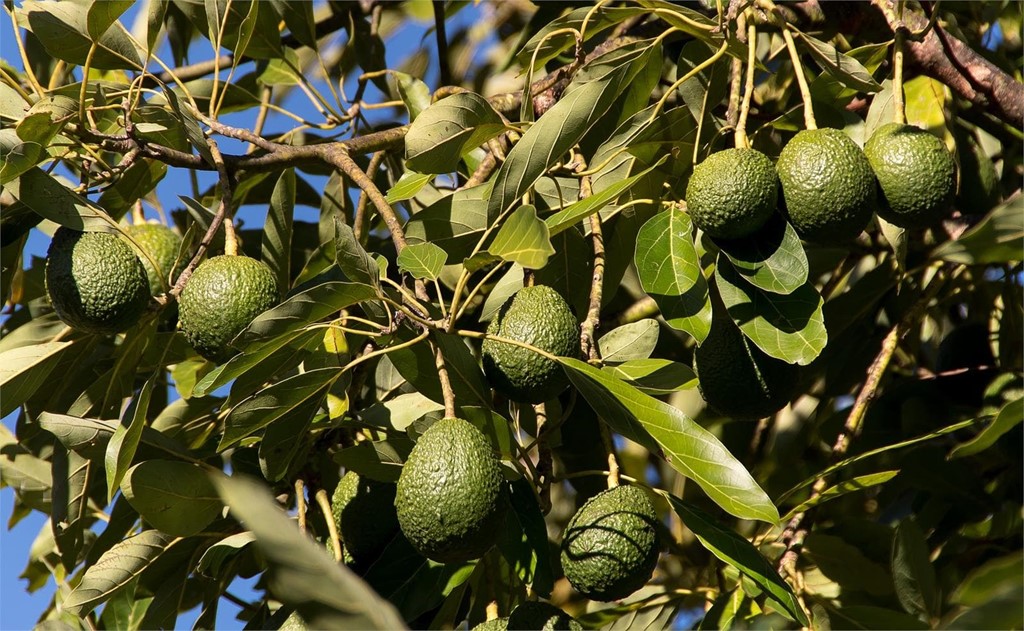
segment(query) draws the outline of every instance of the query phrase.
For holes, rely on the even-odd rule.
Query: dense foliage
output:
[[[576,3],[180,0],[58,2],[25,0],[3,4],[18,39],[18,58],[0,60],[3,321],[0,327],[0,413],[16,421],[0,429],[0,480],[16,497],[8,528],[35,510],[50,517],[30,550],[3,550],[24,557],[29,592],[53,580],[59,586],[44,619],[73,628],[172,628],[181,612],[200,607],[196,628],[213,628],[219,603],[231,601],[248,628],[449,628],[502,623],[523,602],[547,601],[584,628],[665,628],[673,622],[711,628],[1020,628],[1024,623],[1022,537],[1022,357],[1024,353],[1022,155],[1024,107],[1020,2],[676,2],[649,0]],[[142,316],[91,329],[61,315],[40,248],[61,226],[61,234],[108,233],[139,251],[154,295]],[[685,198],[693,166],[729,147],[761,151],[757,217],[714,238],[691,223]],[[941,142],[936,159],[955,161],[957,186],[919,213],[897,174],[880,190],[860,148],[889,123],[909,123]],[[427,544],[395,527],[394,486],[419,438],[443,416],[467,420],[473,449],[442,441],[423,450],[397,521],[423,525]],[[587,499],[621,484],[645,501],[606,511],[614,526],[570,550],[563,534]],[[207,260],[260,270],[257,297],[237,297],[230,272],[205,282],[203,299],[180,307],[190,335],[179,330],[177,299]],[[575,559],[635,531],[647,542],[628,564]],[[182,238],[175,257],[132,237],[146,221],[164,223]],[[547,307],[506,315],[510,298],[526,286],[547,286]],[[561,563],[572,557],[579,585],[616,577],[586,598],[567,581]],[[487,504],[459,476],[486,460]],[[876,214],[889,199],[912,207],[913,223]],[[231,592],[237,577],[259,577],[252,603]],[[419,554],[470,537],[473,548]],[[353,546],[375,513],[381,531]],[[660,552],[652,577],[649,542],[652,527]],[[599,530],[606,516],[587,514],[579,522]],[[745,178],[711,178],[700,186],[723,186]]]

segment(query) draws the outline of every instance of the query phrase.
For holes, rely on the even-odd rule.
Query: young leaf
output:
[[[746,282],[726,259],[720,256],[716,275],[718,289],[729,314],[747,337],[767,354],[787,362],[806,366],[817,357],[825,347],[828,338],[822,313],[823,300],[818,292],[809,282],[787,295],[775,294],[762,291]]]
[[[655,301],[670,327],[689,333],[700,344],[710,332],[711,320],[711,306],[707,282],[704,277],[693,241],[690,217],[679,208],[674,207],[656,214],[642,226],[636,237],[635,263],[642,287]]]
[[[423,187],[435,177],[433,174],[427,174],[419,173],[409,170],[402,174],[399,180],[386,194],[386,201],[391,204],[410,199],[416,196]]]
[[[792,509],[783,517],[783,521],[787,521],[799,513],[836,498],[850,493],[868,489],[882,484],[899,474],[899,470],[892,470],[859,476],[840,482],[824,491],[819,495],[800,504]]]
[[[116,429],[107,444],[104,460],[107,483],[107,500],[112,499],[136,453],[146,421],[146,415],[155,384],[162,373],[158,371],[146,381],[139,393],[134,397],[124,413],[121,422]]]
[[[795,291],[807,281],[809,270],[807,255],[794,228],[777,213],[760,229],[750,237],[732,240],[714,239],[715,243],[731,262],[734,270],[753,286],[766,291],[781,294],[789,294]]]
[[[803,626],[809,625],[809,621],[790,587],[770,564],[751,543],[732,530],[720,526],[711,516],[668,493],[661,492],[684,523],[700,541],[703,546],[724,562],[735,568],[751,579],[763,590],[784,607],[789,614]]]
[[[976,436],[967,442],[956,446],[950,453],[950,458],[958,458],[978,453],[990,447],[1003,435],[1024,421],[1024,398],[1018,398],[1004,405],[993,421]]]
[[[647,318],[621,326],[603,335],[598,341],[601,357],[604,362],[624,362],[630,360],[643,360],[649,358],[657,343],[659,334],[659,326],[657,321],[651,318]]]
[[[930,559],[930,552],[924,534],[913,519],[904,519],[896,528],[892,553],[892,572],[897,596],[901,604],[908,613],[933,617],[939,615],[940,602],[936,582],[936,575]]]
[[[99,604],[111,597],[130,583],[181,540],[151,528],[120,542],[108,550],[92,565],[87,568],[80,582],[68,596],[63,605],[64,610],[74,615],[83,617]]]
[[[406,150],[405,155],[408,168],[419,172],[436,174],[451,172],[456,170],[463,154],[502,133],[505,127],[501,118],[489,103],[480,95],[470,92],[463,92],[439,100],[420,113],[411,124],[405,139]]]
[[[381,598],[347,567],[334,561],[325,550],[306,537],[277,505],[264,485],[252,480],[218,474],[213,479],[215,486],[235,517],[254,534],[255,543],[264,555],[268,564],[267,586],[276,599],[295,608],[310,628],[400,629],[406,627],[392,605]]]
[[[564,357],[559,359],[573,384],[617,431],[657,452],[662,451],[673,467],[697,483],[707,495],[729,513],[742,518],[776,523],[779,519],[776,507],[739,461],[708,431],[688,418],[678,409],[647,395],[604,372],[579,360]],[[649,434],[647,439],[636,434],[630,426],[640,425]]]
[[[437,280],[447,259],[447,255],[443,249],[432,243],[423,243],[407,245],[398,256],[397,260],[400,270],[410,274],[413,278],[433,280]]]
[[[184,462],[163,460],[148,460],[130,468],[119,486],[129,503],[147,522],[167,534],[180,537],[187,537],[198,533],[220,515],[223,505],[206,472],[198,466]]]
[[[550,234],[547,224],[539,219],[533,206],[521,206],[504,223],[488,249],[491,254],[501,257],[505,261],[516,263],[527,269],[538,269],[543,268],[554,251],[550,241]]]
[[[395,90],[406,106],[411,124],[419,115],[431,105],[430,88],[421,80],[403,72],[393,71],[388,75],[394,84]]]
[[[293,168],[283,170],[273,189],[267,216],[263,227],[261,248],[263,261],[275,275],[279,291],[282,295],[287,293],[291,283],[290,266],[295,198],[296,176]]]

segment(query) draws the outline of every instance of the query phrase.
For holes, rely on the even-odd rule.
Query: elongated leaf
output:
[[[173,547],[180,540],[152,528],[125,540],[115,545],[86,570],[81,581],[66,599],[63,605],[64,609],[74,615],[85,616],[94,608],[126,586]]]
[[[543,514],[527,479],[523,478],[509,485],[510,504],[524,535],[525,541],[531,552],[530,572],[525,581],[541,596],[548,597],[553,587],[553,574],[549,543]]]
[[[652,46],[650,42],[640,42],[630,47],[631,56],[622,58],[619,67],[600,78],[590,81],[570,90],[525,133],[509,154],[494,178],[494,189],[488,204],[488,216],[493,219],[512,207],[546,170],[582,138],[585,133],[594,125],[628,86],[630,82],[652,58],[660,55],[660,46]],[[600,56],[590,63],[599,63]]]
[[[204,553],[196,565],[196,571],[211,578],[219,576],[225,563],[254,541],[255,537],[252,532],[247,531],[228,536],[210,546]]]
[[[0,353],[0,385],[3,389],[2,403],[0,403],[0,416],[6,416],[28,400],[45,381],[56,365],[60,354],[72,344],[72,342],[48,342],[35,345],[18,347]]]
[[[336,368],[325,368],[298,374],[266,387],[233,408],[225,420],[225,432],[217,450],[222,451],[287,414],[294,409],[310,400],[320,400],[324,397],[329,386],[340,373]]]
[[[444,173],[456,170],[463,154],[500,134],[504,129],[504,123],[485,98],[472,92],[463,92],[439,100],[420,113],[411,124],[405,139],[406,153],[406,162],[409,168],[422,173]]]
[[[696,378],[691,368],[685,364],[664,359],[653,358],[630,360],[617,365],[603,368],[604,370],[645,393],[654,396],[664,395],[681,390],[695,387],[697,383]]]
[[[708,496],[729,513],[742,518],[776,523],[779,519],[776,507],[743,466],[712,434],[691,420],[676,408],[647,395],[604,372],[579,360],[564,357],[559,359],[571,381],[612,426],[622,434],[656,450],[663,451],[670,464],[679,471],[699,484]],[[629,425],[638,424],[649,433],[648,438],[637,436]],[[652,445],[651,437],[657,442]]]
[[[800,512],[804,512],[810,508],[850,493],[868,489],[882,484],[899,474],[898,469],[859,476],[839,483],[826,489],[819,495],[800,504],[792,509],[783,517],[783,521],[787,521]]]
[[[381,598],[345,566],[336,562],[327,552],[304,535],[276,504],[263,484],[238,477],[229,478],[218,473],[212,480],[233,514],[251,531],[268,564],[267,586],[276,599],[296,609],[310,628],[366,629],[403,629],[405,625],[391,604]]]
[[[729,314],[747,337],[767,354],[787,362],[806,366],[817,357],[825,347],[828,337],[822,312],[823,301],[819,293],[809,282],[787,295],[775,294],[762,291],[744,281],[728,261],[720,257],[716,275],[718,288]]]
[[[801,287],[808,279],[809,267],[805,251],[795,230],[780,215],[774,215],[767,224],[750,237],[732,240],[714,240],[728,258],[736,272],[752,285],[763,290],[780,294],[789,294]]]
[[[32,168],[23,173],[19,177],[5,185],[6,191],[44,218],[79,231],[89,231],[112,232],[116,223],[103,209],[63,185],[52,176],[37,168]]]
[[[615,183],[588,197],[572,204],[545,219],[552,237],[574,225],[579,221],[599,211],[612,202],[648,174],[667,160],[667,156],[663,156],[658,162],[646,169],[634,175]]]
[[[751,543],[732,530],[723,527],[715,522],[713,518],[702,511],[665,492],[661,492],[668,500],[685,525],[697,536],[703,546],[724,562],[732,566],[747,576],[781,605],[796,620],[802,625],[807,626],[809,622],[791,588],[781,577],[771,564],[765,559]]]
[[[550,238],[550,233],[546,223],[538,218],[534,206],[522,206],[510,215],[501,228],[488,249],[490,253],[500,257],[506,261],[516,263],[527,269],[538,269],[543,268],[554,251]]]
[[[993,445],[1000,437],[1024,421],[1024,398],[1018,398],[1004,405],[993,421],[971,440],[955,447],[950,453],[950,458],[960,458],[981,452]]]
[[[846,589],[862,590],[877,596],[887,595],[893,593],[893,580],[886,568],[867,557],[860,548],[845,541],[840,537],[812,532],[805,539],[805,552],[809,560],[819,567],[822,573]]]
[[[627,19],[647,12],[643,7],[618,7],[604,5],[597,7],[586,6],[578,8],[553,20],[537,31],[515,56],[520,65],[526,68],[536,54],[535,70],[576,44],[574,36],[568,33],[551,37],[546,36],[557,30],[572,28],[578,30],[582,28],[585,19],[589,18],[586,31],[582,33],[585,41]]]
[[[403,173],[399,180],[392,188],[388,190],[385,198],[388,203],[393,204],[397,202],[407,200],[416,196],[422,188],[434,178],[433,174],[429,174],[418,173],[410,170]]]
[[[14,129],[7,128],[0,131],[0,180],[0,184],[5,185],[36,166],[48,156],[45,150],[45,145],[35,140],[26,141],[20,138]]]
[[[387,76],[394,82],[395,90],[406,106],[411,124],[419,115],[431,105],[430,89],[423,81],[406,73],[391,70]]]
[[[457,336],[445,334],[436,334],[432,337],[444,356],[452,387],[457,403],[489,406],[491,399],[490,390],[475,358],[462,339]],[[435,357],[428,344],[421,343],[388,354],[390,359],[403,378],[415,387],[418,392],[438,403],[443,403],[444,399],[437,373]],[[407,341],[404,335],[400,340]]]
[[[656,320],[648,318],[621,326],[603,335],[598,341],[598,347],[601,352],[601,357],[604,362],[622,362],[630,360],[641,360],[649,358],[657,343],[659,334],[659,326]]]
[[[206,472],[195,465],[183,462],[163,460],[148,460],[131,467],[121,482],[121,489],[128,501],[148,523],[170,535],[184,537],[198,533],[220,515],[223,505]]]
[[[839,51],[831,45],[801,32],[797,31],[798,38],[804,43],[805,47],[822,67],[844,85],[862,92],[872,93],[879,92],[883,87],[873,79],[871,74],[859,61]]]
[[[924,534],[919,526],[911,519],[904,519],[897,528],[893,542],[892,559],[892,573],[898,599],[907,612],[916,615],[922,614],[932,617],[939,615],[940,604],[935,572],[930,560],[930,552]]]
[[[691,221],[688,215],[676,206],[655,215],[642,226],[637,236],[635,263],[642,287],[655,301],[669,326],[689,333],[700,344],[710,331],[712,313],[708,285],[700,266],[700,262],[693,242]]]
[[[262,234],[262,261],[274,272],[279,290],[282,294],[286,293],[291,284],[290,265],[293,225],[293,214],[295,206],[295,193],[296,181],[294,168],[283,170],[275,184]]]
[[[51,433],[68,449],[79,453],[86,457],[92,458],[103,454],[108,443],[120,426],[120,422],[115,420],[103,420],[43,412],[38,417],[39,426]],[[173,439],[150,427],[144,427],[141,434],[140,443],[154,448],[166,454],[189,458],[188,449]]]
[[[946,242],[935,249],[931,257],[935,259],[970,265],[1020,261],[1024,258],[1024,247],[1021,242],[1024,235],[1024,196],[1019,194],[993,209],[983,220],[955,240]]]
[[[309,444],[305,438],[322,402],[321,397],[313,397],[292,408],[289,412],[266,427],[259,445],[258,453],[261,473],[267,481],[276,482],[285,477],[291,468],[293,460]]]
[[[251,345],[226,363],[219,366],[201,378],[193,387],[191,393],[191,397],[203,397],[241,376],[261,372],[263,367],[269,363],[274,364],[268,367],[269,373],[273,374],[280,370],[296,365],[307,347],[322,339],[322,331],[299,329],[272,337],[265,342]]]
[[[283,334],[296,331],[300,328],[321,320],[355,304],[378,298],[375,287],[362,283],[331,281],[317,285],[291,296],[287,300],[257,316],[235,339],[234,343],[244,348],[254,343],[266,341]]]
[[[143,65],[131,38],[120,24],[115,22],[116,16],[108,22],[108,26],[97,36],[90,35],[91,30],[98,29],[109,15],[102,15],[103,9],[98,9],[95,17],[90,16],[89,6],[83,3],[54,3],[29,0],[21,4],[19,19],[21,25],[32,31],[50,55],[74,65],[84,66],[94,41],[97,46],[91,60],[91,67],[102,69],[126,69],[141,70]]]
[[[61,561],[67,571],[72,571],[78,562],[84,539],[84,521],[88,508],[88,499],[87,494],[93,468],[93,462],[77,453],[68,450],[62,445],[56,445],[53,454],[53,508],[50,521],[53,532],[54,539],[61,554]]]
[[[312,4],[301,0],[271,0],[272,4],[283,19],[290,33],[302,44],[314,50],[318,48],[315,19]]]
[[[107,0],[100,2],[93,2],[89,4],[87,11],[87,21],[88,33],[94,40],[98,40],[115,21],[129,8],[134,4],[133,0]]]
[[[112,499],[136,453],[146,421],[146,415],[155,384],[160,375],[158,372],[148,379],[139,392],[132,400],[125,412],[120,423],[108,442],[104,458],[108,495],[108,500]]]
[[[20,444],[16,436],[4,424],[0,424],[0,481],[4,487],[10,486],[17,493],[20,501],[32,508],[47,512],[51,511],[51,493],[53,485],[52,469],[51,464],[31,453],[27,448]]]
[[[1024,573],[1021,568],[1024,561],[1024,552],[1017,550],[1004,555],[994,558],[971,570],[950,597],[950,602],[966,606],[979,606],[1003,596],[1008,592],[1012,594],[1019,594],[1024,587]]]
[[[427,242],[428,243],[412,244],[404,248],[396,259],[400,269],[419,279],[437,280],[447,259],[447,253],[437,245]]]
[[[353,446],[341,450],[333,456],[333,460],[339,465],[373,479],[386,482],[397,482],[402,466],[413,446],[412,441],[406,438],[395,438],[385,441],[365,441]]]
[[[335,233],[336,257],[337,264],[349,279],[355,282],[369,285],[373,287],[379,287],[379,279],[380,271],[376,262],[359,243],[351,227],[341,218],[335,215],[334,219]]]
[[[428,242],[438,245],[448,253],[449,260],[456,261],[467,258],[488,226],[487,203],[493,184],[489,181],[487,183],[458,191],[439,200],[413,216],[406,225],[406,237],[410,244]]]

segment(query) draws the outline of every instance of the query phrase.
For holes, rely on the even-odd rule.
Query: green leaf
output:
[[[509,501],[512,511],[507,523],[513,537],[518,537],[520,541],[502,542],[499,538],[499,544],[509,563],[519,566],[521,579],[542,597],[550,597],[554,579],[552,567],[550,548],[544,518],[530,482],[525,477],[510,483],[508,487]],[[524,559],[514,554],[521,548],[526,554]]]
[[[268,482],[278,482],[288,474],[297,455],[310,444],[306,439],[310,428],[318,414],[322,402],[321,398],[311,398],[296,406],[283,416],[267,426],[259,443],[258,455],[261,473]]]
[[[491,401],[490,389],[480,369],[478,362],[461,337],[449,334],[435,333],[432,338],[444,357],[456,403],[488,406]],[[436,367],[436,360],[429,344],[419,343],[412,346],[389,353],[388,357],[401,375],[420,393],[438,403],[444,402]],[[402,330],[398,341],[408,341],[412,334]]]
[[[255,343],[247,347],[238,355],[204,375],[192,388],[189,397],[203,397],[241,376],[251,372],[256,372],[265,362],[274,361],[271,372],[275,373],[286,365],[295,365],[283,360],[283,355],[300,356],[309,345],[322,339],[323,331],[299,329],[289,332],[283,332],[261,343]]]
[[[682,363],[668,360],[652,358],[631,360],[617,365],[603,368],[603,370],[645,393],[654,396],[659,396],[686,389],[694,388],[697,383],[695,375],[690,367]]]
[[[774,599],[796,620],[804,627],[810,624],[789,584],[785,582],[771,564],[758,551],[751,543],[732,530],[719,525],[711,516],[668,493],[661,491],[660,494],[666,497],[687,528],[700,540],[701,544],[718,558],[743,573]]]
[[[601,32],[635,16],[647,14],[647,10],[641,7],[618,7],[602,5],[593,7],[589,6],[577,8],[553,20],[537,31],[515,56],[516,60],[522,67],[527,68],[536,54],[534,69],[540,68],[575,44],[575,37],[569,33],[547,37],[551,33],[557,30],[572,28],[578,31],[589,16],[584,42]]]
[[[647,318],[621,326],[603,335],[598,341],[602,362],[624,362],[630,360],[643,360],[649,358],[656,347],[659,335],[659,326],[657,321],[651,318]]]
[[[823,301],[819,293],[809,282],[787,295],[769,293],[759,290],[743,280],[728,261],[720,256],[716,275],[718,289],[730,316],[749,339],[768,355],[790,363],[806,365],[819,356],[827,342],[827,333],[822,312]]]
[[[380,272],[377,262],[370,256],[356,238],[352,229],[342,218],[335,215],[334,220],[335,233],[336,261],[349,280],[379,288],[379,281]]]
[[[547,224],[538,218],[535,207],[526,205],[513,212],[504,223],[488,249],[491,254],[501,257],[505,261],[516,263],[527,269],[540,269],[546,265],[549,257],[554,253]]]
[[[0,177],[0,184],[6,185],[34,167],[48,156],[45,145],[33,140],[25,141],[19,137],[15,129],[8,128],[0,130]]]
[[[91,61],[91,68],[108,70],[119,69],[141,70],[143,65],[138,53],[128,34],[120,23],[114,22],[99,36],[90,36],[90,7],[83,3],[57,3],[26,0],[18,11],[20,25],[33,33],[51,56],[77,66],[84,66],[90,49],[95,41],[96,49]],[[100,13],[92,22],[97,26],[105,19]],[[89,5],[105,3],[97,2]]]
[[[104,460],[107,483],[108,501],[112,499],[136,453],[146,421],[146,416],[153,390],[162,372],[158,372],[148,379],[126,409],[120,423],[107,443]]]
[[[972,569],[950,596],[950,602],[966,606],[979,606],[996,599],[1008,593],[1019,595],[1024,586],[1024,553],[1019,550],[987,561],[980,566]]]
[[[402,175],[399,180],[388,191],[385,199],[390,204],[410,199],[416,196],[423,187],[435,177],[433,174],[425,173],[418,173],[407,169]]]
[[[872,93],[879,92],[882,88],[881,84],[874,80],[870,72],[856,59],[840,52],[831,45],[801,32],[796,30],[797,35],[813,58],[828,72],[834,76],[840,83],[861,92]]]
[[[396,396],[386,401],[375,403],[359,411],[356,417],[364,424],[385,429],[393,429],[399,431],[405,431],[415,422],[431,412],[443,410],[443,405],[417,392],[408,392]]]
[[[0,424],[0,481],[4,487],[10,487],[15,490],[20,500],[32,508],[47,512],[51,510],[51,504],[53,481],[51,464],[32,454],[4,424]]]
[[[87,21],[88,33],[92,39],[98,40],[107,30],[124,12],[134,4],[134,0],[104,0],[90,2],[87,11]]]
[[[777,213],[760,229],[750,237],[732,240],[714,239],[715,243],[731,262],[735,271],[752,285],[765,291],[781,294],[791,294],[808,281],[809,267],[806,253],[796,231]]]
[[[447,259],[447,255],[443,249],[432,243],[423,243],[407,245],[396,258],[400,270],[410,274],[414,278],[420,279],[437,280]]]
[[[688,418],[678,409],[647,395],[604,372],[579,360],[564,357],[559,359],[573,383],[595,408],[602,411],[602,418],[612,424],[616,431],[656,452],[663,451],[669,462],[674,468],[699,484],[708,496],[729,513],[745,519],[755,519],[775,524],[779,519],[776,507],[743,466],[712,434]],[[646,437],[637,434],[634,428],[638,424],[650,434]]]
[[[901,604],[908,613],[933,617],[940,615],[940,602],[937,590],[935,571],[930,560],[930,552],[924,534],[913,519],[906,518],[897,526],[893,542],[892,559],[892,573],[897,596]]]
[[[2,404],[0,402],[0,416],[5,417],[23,404],[45,383],[49,375],[57,364],[61,353],[73,344],[73,342],[47,342],[33,345],[17,347],[0,353],[0,386],[3,390]]]
[[[616,199],[624,192],[631,188],[638,181],[660,166],[667,160],[668,156],[663,156],[660,160],[648,168],[634,175],[619,181],[590,196],[571,204],[545,219],[552,236],[558,234],[574,225],[581,220],[601,210]]]
[[[391,70],[387,75],[394,85],[395,91],[405,104],[408,112],[410,123],[414,122],[419,115],[431,105],[430,89],[422,80],[405,73]]]
[[[68,596],[63,605],[64,610],[74,615],[84,617],[99,604],[114,595],[134,580],[145,570],[173,548],[174,544],[181,540],[154,529],[150,529],[121,541],[108,550],[92,565],[86,569],[80,582]]]
[[[996,416],[994,420],[977,435],[969,441],[956,446],[951,451],[949,457],[950,459],[963,457],[976,454],[990,448],[1003,435],[1024,421],[1024,398],[1018,398],[1005,404]]]
[[[271,594],[282,603],[295,608],[309,628],[372,629],[403,629],[405,625],[391,604],[377,596],[363,581],[343,565],[336,562],[327,552],[302,533],[277,505],[263,484],[253,480],[216,474],[213,480],[221,496],[232,512],[255,537],[255,543],[265,557],[268,566],[267,585]]]
[[[712,313],[708,285],[701,269],[699,258],[694,245],[691,221],[687,213],[674,206],[667,210],[657,213],[640,228],[636,238],[635,262],[642,289],[654,299],[669,326],[688,333],[700,344],[710,331]]]
[[[98,206],[106,210],[114,216],[124,216],[135,203],[153,191],[166,175],[168,171],[167,164],[154,160],[140,159],[125,170],[120,177],[105,189],[97,201]]]
[[[120,487],[129,503],[150,524],[167,534],[180,537],[186,537],[199,533],[220,515],[223,505],[206,472],[198,466],[184,462],[163,460],[148,460],[132,467],[125,475]]]
[[[408,244],[431,242],[448,252],[448,260],[457,261],[468,257],[488,226],[487,201],[493,184],[489,181],[484,184],[457,191],[438,200],[425,209],[413,215],[405,227]]]
[[[247,531],[230,535],[211,545],[203,554],[196,565],[196,571],[205,576],[212,578],[219,576],[226,563],[256,539],[252,532]]]
[[[412,440],[402,437],[381,441],[364,441],[354,446],[343,449],[334,454],[333,461],[347,470],[355,471],[360,474],[376,480],[387,482],[397,482],[403,465],[413,446]]]
[[[282,17],[290,33],[302,44],[316,51],[318,47],[316,32],[316,23],[312,4],[304,0],[271,0],[274,7]]]
[[[77,453],[69,451],[62,445],[55,445],[52,460],[53,469],[52,512],[50,522],[57,547],[61,554],[61,558],[64,568],[70,572],[77,566],[84,539],[85,518],[88,511],[88,488],[90,483],[93,461]]]
[[[980,222],[968,230],[957,239],[942,244],[933,251],[932,258],[966,265],[989,264],[1018,261],[1024,259],[1024,200],[1024,196],[1019,194],[995,208]]]
[[[259,342],[264,342],[288,332],[293,332],[358,303],[377,299],[377,292],[373,287],[360,283],[330,281],[315,286],[293,295],[283,302],[258,316],[236,337],[235,342],[244,347]]]
[[[261,248],[262,260],[275,275],[279,292],[285,295],[291,284],[290,262],[293,232],[293,216],[295,205],[296,178],[294,168],[283,170],[274,187],[266,220],[263,225]]]
[[[234,407],[229,413],[225,422],[225,430],[217,451],[222,451],[232,446],[242,439],[263,428],[310,400],[320,400],[324,397],[329,386],[341,374],[336,368],[324,368],[294,375],[264,388]]]
[[[423,173],[447,173],[457,170],[462,155],[502,133],[506,127],[501,118],[486,99],[472,92],[463,92],[447,97],[435,102],[420,113],[411,124],[405,139],[405,154],[407,166],[411,169]]]
[[[554,163],[561,159],[608,110],[620,94],[628,88],[631,81],[653,58],[660,56],[660,46],[653,46],[649,40],[628,45],[628,51],[621,48],[615,52],[631,54],[621,57],[619,66],[602,77],[582,84],[572,83],[558,102],[530,127],[509,153],[493,179],[494,189],[488,204],[488,217],[497,218],[514,205]],[[594,59],[589,63],[600,63],[602,56]]]
[[[68,449],[79,453],[88,458],[93,458],[103,454],[108,443],[120,425],[120,421],[85,418],[68,415],[43,412],[38,417],[39,426],[51,433]],[[150,427],[144,427],[141,434],[140,443],[153,447],[167,454],[183,457],[189,457],[188,450],[175,440]]]
[[[859,606],[845,606],[838,610],[828,610],[832,628],[853,629],[875,629],[879,630],[898,629],[913,631],[924,631],[931,628],[928,624],[914,617],[902,612],[880,607],[857,605]]]
[[[112,232],[116,223],[102,208],[63,185],[55,178],[38,168],[32,168],[5,185],[6,191],[44,218],[73,229],[81,231],[89,231]]]
[[[890,470],[856,477],[841,482],[825,490],[815,497],[807,500],[792,509],[783,517],[783,521],[787,521],[796,515],[818,505],[847,494],[868,489],[883,484],[899,474],[899,470]]]
[[[871,560],[857,547],[846,542],[839,537],[812,532],[805,537],[804,548],[807,558],[819,568],[824,575],[835,581],[845,589],[865,591],[877,597],[893,593],[893,580],[886,568]]]

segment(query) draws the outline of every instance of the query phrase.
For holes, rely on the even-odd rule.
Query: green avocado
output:
[[[715,238],[734,239],[748,236],[758,230],[769,218],[776,209],[778,193],[778,175],[770,159],[764,154],[756,150],[747,148],[731,148],[713,154],[694,168],[686,190],[687,210],[694,224],[710,236]]]
[[[618,486],[603,491],[586,502],[570,520],[563,534],[561,550],[561,562],[566,577],[576,590],[591,600],[610,601],[625,598],[647,583],[657,563],[659,551],[656,527],[657,517],[653,504],[644,490],[636,486]]]
[[[402,532],[417,551],[430,559],[444,563],[461,562],[481,557],[494,545],[504,522],[507,503],[500,464],[484,434],[466,420],[446,417],[432,425],[421,435],[404,465],[398,481],[395,502],[398,522]]]
[[[796,393],[798,385],[798,367],[769,356],[748,340],[727,315],[715,315],[709,335],[695,351],[693,365],[701,394],[710,406],[725,416],[743,419],[759,419],[773,414],[785,406]]]
[[[939,138],[915,126],[891,123],[877,129],[865,145],[865,154],[876,176],[881,194],[878,214],[891,223],[906,228],[926,227],[940,220],[951,210],[956,190],[956,177],[953,157]]]
[[[50,300],[59,318],[70,327],[89,333],[109,334],[123,331],[136,324],[147,308],[151,298],[145,268],[129,245],[117,235],[97,232],[82,232],[61,226],[55,233],[48,250],[45,271],[45,283]]]
[[[179,321],[185,337],[200,355],[216,363],[223,363],[238,352],[229,344],[254,318],[275,305],[279,299],[276,279],[270,269],[257,260],[248,257],[223,255],[208,259],[199,265],[184,287],[179,299]]]
[[[183,266],[175,267],[178,253],[182,240],[173,230],[161,224],[149,223],[142,223],[128,226],[126,232],[134,240],[135,244],[146,253],[136,252],[146,271],[151,293],[155,296],[165,293],[171,286]]]
[[[782,150],[776,166],[781,184],[784,214],[803,239],[826,244],[840,244],[854,239],[867,227],[877,206],[876,181],[870,165],[862,150],[841,130],[823,128],[814,130],[803,130],[796,134]]]
[[[472,631],[507,631],[509,628],[508,624],[509,622],[509,617],[502,617],[482,622],[472,628]]]
[[[538,601],[529,601],[521,604],[512,611],[508,619],[507,628],[511,631],[521,631],[525,630],[540,631],[584,631],[580,623],[560,609],[549,603]]]
[[[521,289],[504,304],[488,327],[487,333],[529,344],[556,356],[576,357],[579,352],[579,325],[565,300],[552,288],[538,285]],[[498,391],[513,401],[535,404],[554,398],[568,386],[568,380],[558,363],[520,346],[492,340],[485,340],[482,345],[483,366],[490,384]]]
[[[340,480],[333,495],[331,504],[333,515],[343,546],[344,562],[357,568],[363,568],[377,558],[398,532],[398,523],[394,503],[396,492],[396,484],[377,481],[360,475],[350,470]]]

